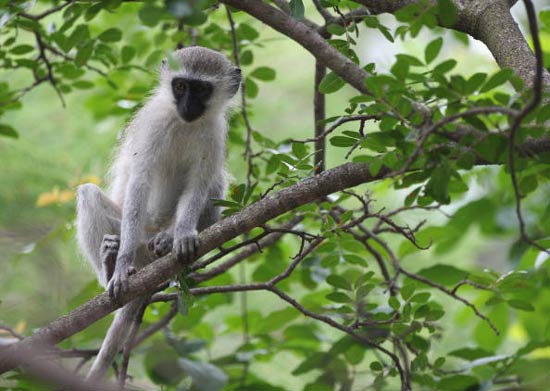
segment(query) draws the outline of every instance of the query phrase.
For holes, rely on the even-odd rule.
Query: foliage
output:
[[[136,385],[166,390],[386,390],[409,389],[436,390],[498,390],[501,383],[537,391],[548,381],[550,267],[543,249],[549,247],[550,206],[547,200],[550,150],[533,141],[546,140],[549,105],[537,105],[519,124],[515,141],[509,137],[515,121],[534,96],[511,68],[489,72],[463,68],[447,48],[469,42],[444,33],[458,18],[453,1],[416,2],[397,11],[393,20],[370,13],[347,19],[341,15],[361,11],[361,3],[348,0],[323,0],[317,3],[321,13],[329,13],[324,41],[366,74],[362,91],[339,72],[330,69],[315,87],[324,100],[343,95],[346,107],[319,122],[324,131],[315,135],[297,130],[288,137],[254,128],[263,94],[284,77],[284,73],[260,60],[261,50],[273,44],[262,22],[240,10],[208,0],[188,0],[129,2],[110,0],[98,2],[0,1],[0,65],[6,72],[25,76],[0,79],[0,148],[24,142],[25,130],[6,120],[13,111],[33,112],[25,97],[42,84],[51,88],[49,99],[63,101],[83,92],[94,123],[130,116],[154,84],[155,67],[176,46],[196,44],[217,49],[239,64],[244,73],[242,108],[233,112],[228,139],[231,170],[236,178],[225,200],[218,200],[226,217],[315,175],[319,166],[313,141],[328,141],[324,147],[330,159],[366,164],[374,180],[354,190],[325,195],[242,235],[202,258],[209,268],[189,271],[168,288],[163,300],[150,304],[143,316],[143,330],[163,322],[168,325],[133,350],[130,371]],[[56,240],[64,250],[70,246],[74,186],[103,174],[90,163],[83,174],[67,179],[68,188],[52,186],[35,199],[38,207],[55,208],[59,224],[40,240]],[[400,50],[387,70],[375,63],[361,64],[361,38],[376,30],[388,44],[419,40],[422,51]],[[61,343],[60,350],[99,346],[108,322],[103,321]],[[0,378],[0,390],[33,390],[46,387],[17,368]],[[301,0],[291,0],[284,16],[294,23],[316,14],[314,8]],[[68,302],[67,312],[100,292],[96,283],[88,283]],[[480,256],[469,250],[491,240],[498,244],[485,248],[497,253]],[[550,34],[550,11],[540,12],[541,34]],[[19,324],[15,333],[0,334],[11,342],[29,331]],[[20,262],[40,248],[40,241],[10,262]],[[521,229],[515,212],[518,204],[525,227]],[[424,42],[418,38],[427,31],[431,38]],[[249,252],[239,260],[239,251]]]

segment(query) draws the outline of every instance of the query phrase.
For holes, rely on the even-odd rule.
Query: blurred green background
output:
[[[75,90],[65,96],[67,107],[63,106],[50,86],[43,84],[25,95],[22,110],[7,112],[1,120],[19,130],[19,139],[0,138],[0,265],[0,324],[9,325],[26,334],[67,312],[100,291],[90,267],[85,264],[76,247],[72,222],[74,218],[74,189],[77,184],[92,180],[105,185],[104,179],[117,139],[138,102],[132,92],[148,90],[155,82],[155,67],[146,63],[151,44],[166,52],[175,46],[158,28],[144,28],[135,17],[140,4],[126,4],[114,14],[101,13],[89,27],[97,33],[113,25],[124,26],[125,37],[142,47],[144,54],[137,53],[135,62],[148,70],[115,71],[110,75],[120,88],[113,90],[104,79],[89,72],[87,78],[95,84],[92,89]],[[258,96],[249,101],[253,129],[275,140],[311,137],[313,125],[312,98],[314,61],[302,48],[265,26],[254,23],[261,36],[254,48],[254,67],[265,65],[278,70],[275,82],[261,84]],[[487,230],[477,224],[456,227],[447,226],[444,231],[433,230],[432,235],[449,236],[449,242],[426,251],[410,254],[402,264],[413,272],[437,263],[454,265],[464,268],[475,266],[505,272],[512,269],[517,261],[510,251],[516,239],[511,229],[515,223],[506,177],[499,168],[480,168],[470,175],[472,185],[464,200],[442,209],[450,214],[468,201],[484,198],[497,211],[499,199],[508,205],[498,210],[499,229]],[[357,50],[363,64],[375,62],[379,71],[390,68],[396,53],[420,54],[434,35],[425,29],[417,39],[389,44],[376,32],[362,28]],[[455,58],[459,64],[456,72],[466,75],[481,71],[491,72],[497,69],[491,56],[480,43],[447,33],[441,58]],[[441,302],[450,305],[443,321],[445,329],[451,330],[452,338],[432,341],[437,353],[460,347],[482,326],[472,320],[471,311],[442,296]],[[500,350],[504,353],[512,352],[529,339],[526,324],[544,328],[549,323],[543,314],[525,313],[511,318],[506,312],[499,318],[506,324]],[[273,373],[289,374],[300,361],[294,354],[283,352],[267,362],[253,361],[254,373],[273,377]],[[252,327],[272,311],[286,307],[269,293],[247,295]],[[389,181],[360,188],[373,192],[377,207],[400,205],[406,193],[392,190]],[[236,182],[243,182],[245,170],[242,144],[228,142],[227,165]],[[216,343],[208,352],[209,357],[219,357],[231,351],[238,342],[231,331],[221,327],[211,330],[218,335]],[[327,97],[327,116],[342,113],[354,91],[347,88]],[[239,300],[233,300],[210,314],[202,321],[214,325],[229,317],[239,317]],[[22,87],[28,84],[29,72],[23,69],[12,71],[1,70],[0,81]],[[414,212],[407,215],[411,225],[425,218],[435,225],[448,224],[443,213]],[[298,389],[307,377],[280,376],[272,381],[289,390]],[[327,168],[345,161],[341,149],[328,147]],[[283,247],[272,258],[291,255],[296,242],[287,238]],[[97,327],[97,338],[86,341],[89,346],[97,346],[107,323],[103,320]],[[543,191],[532,196],[526,202],[536,205],[541,200],[548,201]],[[224,10],[213,12],[212,20],[224,23]],[[521,4],[513,9],[519,21],[524,21]],[[244,274],[250,279],[254,268],[246,263]],[[390,26],[395,24],[393,17],[385,16],[380,19]],[[542,35],[545,48],[550,48],[550,36]],[[193,330],[198,338],[209,331]],[[478,343],[488,337],[480,331]],[[237,23],[246,16],[236,13]],[[550,307],[550,301],[545,297],[540,300]],[[476,300],[480,303],[488,297],[478,296]],[[244,132],[239,126],[231,132]],[[521,322],[522,317],[530,317],[528,322]],[[139,361],[131,363],[139,370]],[[244,67],[244,75],[252,69]],[[497,307],[492,311],[505,311]]]

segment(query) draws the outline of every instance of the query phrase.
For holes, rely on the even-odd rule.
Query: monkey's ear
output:
[[[233,73],[231,76],[231,82],[232,82],[229,89],[231,96],[235,95],[237,91],[238,91],[242,80],[241,69],[237,67],[233,67]]]
[[[160,70],[162,71],[166,71],[168,68],[168,63],[166,59],[164,59],[161,61]]]
[[[233,78],[237,84],[240,84],[242,77],[242,72],[240,68],[239,67],[235,67],[233,70]]]

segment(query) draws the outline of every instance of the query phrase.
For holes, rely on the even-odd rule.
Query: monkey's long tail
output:
[[[87,376],[88,379],[98,380],[102,380],[105,376],[109,368],[114,361],[117,354],[122,348],[128,336],[128,333],[137,315],[147,299],[145,298],[138,298],[118,310],[103,342],[99,352]]]

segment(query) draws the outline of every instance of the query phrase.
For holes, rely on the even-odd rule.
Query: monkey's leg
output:
[[[197,227],[197,230],[200,232],[217,222],[220,218],[221,212],[221,208],[215,205],[213,200],[220,199],[224,198],[226,184],[224,178],[220,179],[221,180],[216,181],[213,187],[210,191],[209,198],[206,203],[201,213]]]
[[[116,261],[116,253],[113,258],[115,246],[115,239],[113,235],[120,235],[120,221],[121,215],[120,208],[109,199],[96,185],[90,184],[85,184],[78,187],[77,202],[77,217],[76,222],[78,243],[82,251],[95,270],[100,283],[105,287],[108,281],[107,274],[110,268],[114,266],[114,261]],[[113,239],[104,241],[107,234],[107,239]],[[105,268],[104,263],[110,267]]]
[[[104,235],[100,250],[100,258],[102,265],[103,270],[103,274],[105,277],[105,281],[110,281],[115,269],[119,246],[120,246],[120,236],[116,235],[109,235]]]
[[[166,231],[162,231],[153,236],[148,243],[148,248],[151,253],[157,258],[159,258],[164,256],[171,252],[173,245],[173,237]]]
[[[149,298],[148,296],[145,298],[139,298],[127,304],[116,312],[114,320],[109,329],[98,354],[87,376],[88,379],[99,380],[104,378],[109,368],[112,364],[117,354],[123,346],[128,336],[129,331],[135,318],[140,312],[141,308]]]

